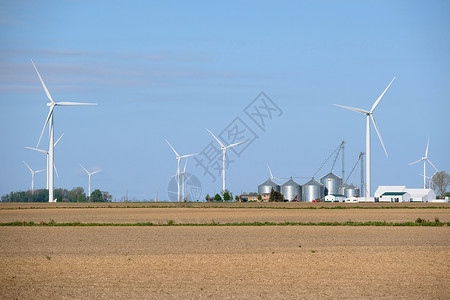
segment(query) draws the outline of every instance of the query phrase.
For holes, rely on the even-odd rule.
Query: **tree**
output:
[[[225,190],[224,194],[223,192],[223,200],[226,201],[232,200],[232,192],[231,194],[228,190]]]
[[[262,201],[262,196],[260,195],[258,195],[257,199],[260,201]]]
[[[447,190],[448,186],[450,183],[450,175],[445,172],[445,171],[435,173],[430,180],[432,189],[435,191],[438,196],[438,197],[443,198],[445,193]]]
[[[89,200],[91,201],[89,202],[103,202],[102,193],[99,189],[97,189],[93,191],[91,195]]]
[[[206,194],[205,199],[206,201],[210,201],[211,199],[209,194]]]
[[[238,202],[239,202],[240,198],[237,194],[235,197],[235,201]]]
[[[273,187],[272,187],[269,198],[269,202],[283,202],[284,198],[284,196],[279,192],[274,190]]]
[[[79,197],[84,194],[84,189],[81,187],[74,187],[73,189],[68,192],[68,198],[69,202],[78,202]]]
[[[218,194],[217,194],[214,196],[214,200],[217,201],[221,201],[222,199],[220,195]]]
[[[105,191],[100,192],[102,193],[102,198],[103,202],[111,202],[112,198],[112,194],[111,196],[108,192]]]
[[[79,194],[77,197],[77,202],[86,202],[86,197],[84,193],[83,194]]]

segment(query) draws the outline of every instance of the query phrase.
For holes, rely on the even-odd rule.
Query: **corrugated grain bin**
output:
[[[265,193],[270,193],[272,188],[276,191],[280,192],[280,185],[279,185],[274,182],[269,178],[268,180],[267,180],[263,183],[259,185],[258,186],[258,194],[261,195]]]
[[[325,190],[324,191],[324,195],[333,194],[337,194],[339,193],[339,189],[342,185],[342,180],[343,179],[338,176],[331,172],[321,178],[320,181],[324,186]]]
[[[302,201],[301,186],[291,178],[291,179],[282,185],[280,189],[281,193],[284,197],[285,200],[292,201],[297,197],[297,201]]]
[[[303,197],[303,201],[306,202],[311,202],[316,199],[320,199],[324,196],[323,194],[323,190],[324,188],[322,184],[317,181],[313,178],[308,182],[306,183],[302,186]]]

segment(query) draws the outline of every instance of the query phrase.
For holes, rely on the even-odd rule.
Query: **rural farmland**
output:
[[[211,205],[145,204],[71,205],[63,204],[41,205],[29,204],[0,204],[0,223],[19,221],[34,222],[35,226],[2,226],[0,232],[0,294],[2,299],[21,298],[45,299],[54,298],[163,298],[168,299],[237,298],[241,299],[332,298],[363,298],[412,299],[423,298],[446,299],[450,291],[445,279],[450,271],[450,232],[447,226],[330,226],[194,226],[199,224],[239,222],[333,222],[360,221],[413,222],[418,218],[443,222],[450,221],[449,206],[445,204],[431,206],[419,205],[350,206],[346,208],[319,205],[291,204],[266,205],[218,204]],[[98,223],[111,223],[110,226],[55,226],[63,222]],[[118,226],[138,222],[153,222],[157,226]],[[178,223],[194,223],[187,226],[177,226]]]

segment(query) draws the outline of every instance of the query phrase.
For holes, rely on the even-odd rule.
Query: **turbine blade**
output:
[[[335,104],[333,105],[340,107],[354,111],[359,112],[365,114],[369,114],[370,112],[365,110],[351,107]]]
[[[422,159],[415,161],[409,164],[410,165],[418,163],[424,160]]]
[[[64,134],[64,132],[54,144],[55,147],[57,144],[63,136]]]
[[[428,139],[427,146],[426,150],[425,157],[429,157],[426,155],[428,155],[429,143],[429,136]]]
[[[62,106],[71,106],[88,105],[97,105],[97,103],[86,103],[70,102],[59,102],[55,103],[55,105]]]
[[[225,147],[219,139],[208,129],[206,129],[216,140],[221,146],[222,147],[224,148]]]
[[[273,179],[274,178],[270,168],[268,164],[267,166],[270,174],[270,178]]]
[[[167,143],[171,148],[176,155],[177,157],[181,157],[180,156],[172,146],[167,140],[165,140]]]
[[[54,164],[54,170],[56,174],[56,175],[59,179],[59,176],[56,166],[55,162]]]
[[[23,162],[27,167],[30,171],[30,172],[34,172],[33,171],[31,168],[30,166],[29,168],[29,166],[24,160]]]
[[[103,170],[98,170],[93,172],[92,171],[91,175],[101,172]]]
[[[227,149],[235,146],[246,142],[247,141],[243,141],[229,145],[226,147]]]
[[[49,112],[49,113],[44,124],[44,126],[41,133],[40,137],[37,144],[36,148],[39,147],[40,142],[42,138],[44,132],[47,126],[53,112],[54,106],[51,106]]]
[[[53,104],[54,102],[52,98],[51,95],[48,90],[38,70],[33,61],[32,59],[31,61],[36,71],[43,86],[46,94],[49,99]]]
[[[389,88],[392,83],[395,79],[395,77],[394,77],[387,87],[383,92],[378,98],[373,105],[370,111],[370,113],[372,113],[378,105],[384,95]]]
[[[427,158],[426,160],[432,165],[437,172],[440,172],[438,170],[432,162]]]
[[[188,160],[186,160],[183,172],[184,174],[186,172],[186,168]]]
[[[200,153],[196,153],[194,154],[190,154],[181,156],[181,158],[185,158],[197,155]]]
[[[42,170],[35,171],[35,173],[41,172],[47,170],[45,169],[40,169]]]
[[[88,175],[91,174],[86,170],[88,169],[84,168],[81,164],[79,164]]]
[[[376,123],[372,114],[370,114],[370,116],[372,120],[374,126],[376,130],[378,136],[383,147],[385,153],[388,158],[388,155],[385,147],[383,142],[379,131],[377,127]]]
[[[31,147],[25,147],[25,148],[40,152],[46,154],[49,152],[45,150],[44,150]]]

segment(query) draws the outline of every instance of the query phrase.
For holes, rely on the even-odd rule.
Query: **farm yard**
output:
[[[450,292],[446,279],[450,271],[450,231],[446,223],[442,226],[193,226],[197,224],[244,222],[360,222],[385,221],[389,223],[412,222],[419,218],[433,221],[450,222],[449,204],[366,204],[338,206],[331,204],[281,203],[264,205],[251,203],[189,204],[147,203],[70,204],[26,203],[22,204],[2,203],[0,207],[0,223],[20,221],[35,222],[36,226],[1,226],[0,233],[0,299],[110,298],[187,299],[222,298],[251,299],[322,298],[447,299]],[[109,223],[113,226],[53,226],[63,222],[96,223]],[[118,226],[137,222],[152,222],[157,226]],[[191,223],[187,226],[176,226],[181,223]]]

